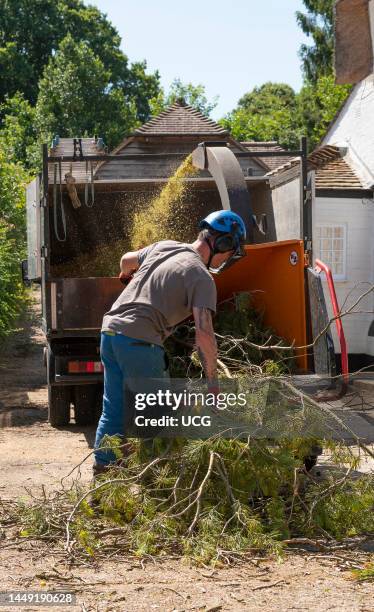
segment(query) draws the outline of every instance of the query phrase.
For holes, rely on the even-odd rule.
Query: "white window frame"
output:
[[[334,273],[332,265],[328,261],[324,261],[331,269],[334,280],[341,281],[347,280],[347,224],[343,223],[332,223],[328,222],[324,223],[319,222],[321,223],[316,224],[315,229],[332,228],[343,228],[343,257],[342,261],[343,269],[343,273],[339,274]],[[316,236],[314,241],[315,251],[315,256],[323,261],[323,257],[320,256],[321,251],[320,246],[320,240],[322,239]],[[335,239],[332,236],[331,240]],[[318,243],[318,250],[317,247],[317,241]]]

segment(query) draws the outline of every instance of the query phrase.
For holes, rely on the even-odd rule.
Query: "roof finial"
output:
[[[181,106],[187,106],[185,99],[183,96],[178,96],[180,97],[176,98],[175,102]]]

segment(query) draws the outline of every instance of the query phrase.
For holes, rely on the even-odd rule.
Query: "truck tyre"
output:
[[[62,386],[53,384],[55,375],[55,357],[53,353],[51,345],[48,345],[43,352],[43,360],[47,368],[48,396],[48,420],[52,427],[59,427],[68,425],[70,420],[70,410],[71,388],[70,386]]]
[[[52,385],[48,383],[48,420],[52,427],[59,427],[68,425],[70,420],[70,387]]]
[[[96,394],[97,390],[96,385],[76,385],[74,388],[75,421],[77,425],[88,425],[94,423],[96,414]]]

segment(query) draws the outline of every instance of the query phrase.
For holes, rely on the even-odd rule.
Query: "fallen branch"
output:
[[[255,591],[265,589],[272,588],[286,582],[284,579],[281,579],[277,581],[269,584],[264,585],[260,585],[252,588],[252,591]]]

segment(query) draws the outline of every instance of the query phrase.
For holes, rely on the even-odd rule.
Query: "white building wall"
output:
[[[369,0],[369,17],[370,23],[371,39],[372,43],[373,59],[373,67],[374,65],[374,0]]]
[[[348,148],[347,159],[362,181],[365,188],[370,188],[374,183],[374,75],[372,74],[359,83],[356,84],[339,116],[326,135],[322,143],[338,146],[344,146]]]
[[[313,229],[313,236],[317,235],[314,227],[334,224],[346,226],[346,272],[344,280],[335,280],[335,286],[340,307],[343,311],[349,308],[374,283],[374,201],[363,199],[318,197],[314,200]],[[373,347],[368,338],[368,332],[370,325],[374,318],[374,291],[355,308],[356,312],[343,317],[343,324],[347,341],[349,353],[364,354],[373,354]],[[327,282],[323,282],[329,316],[333,317]],[[340,349],[335,330],[334,323],[332,327],[336,353],[340,353]],[[318,256],[318,252],[314,251],[314,257]]]

